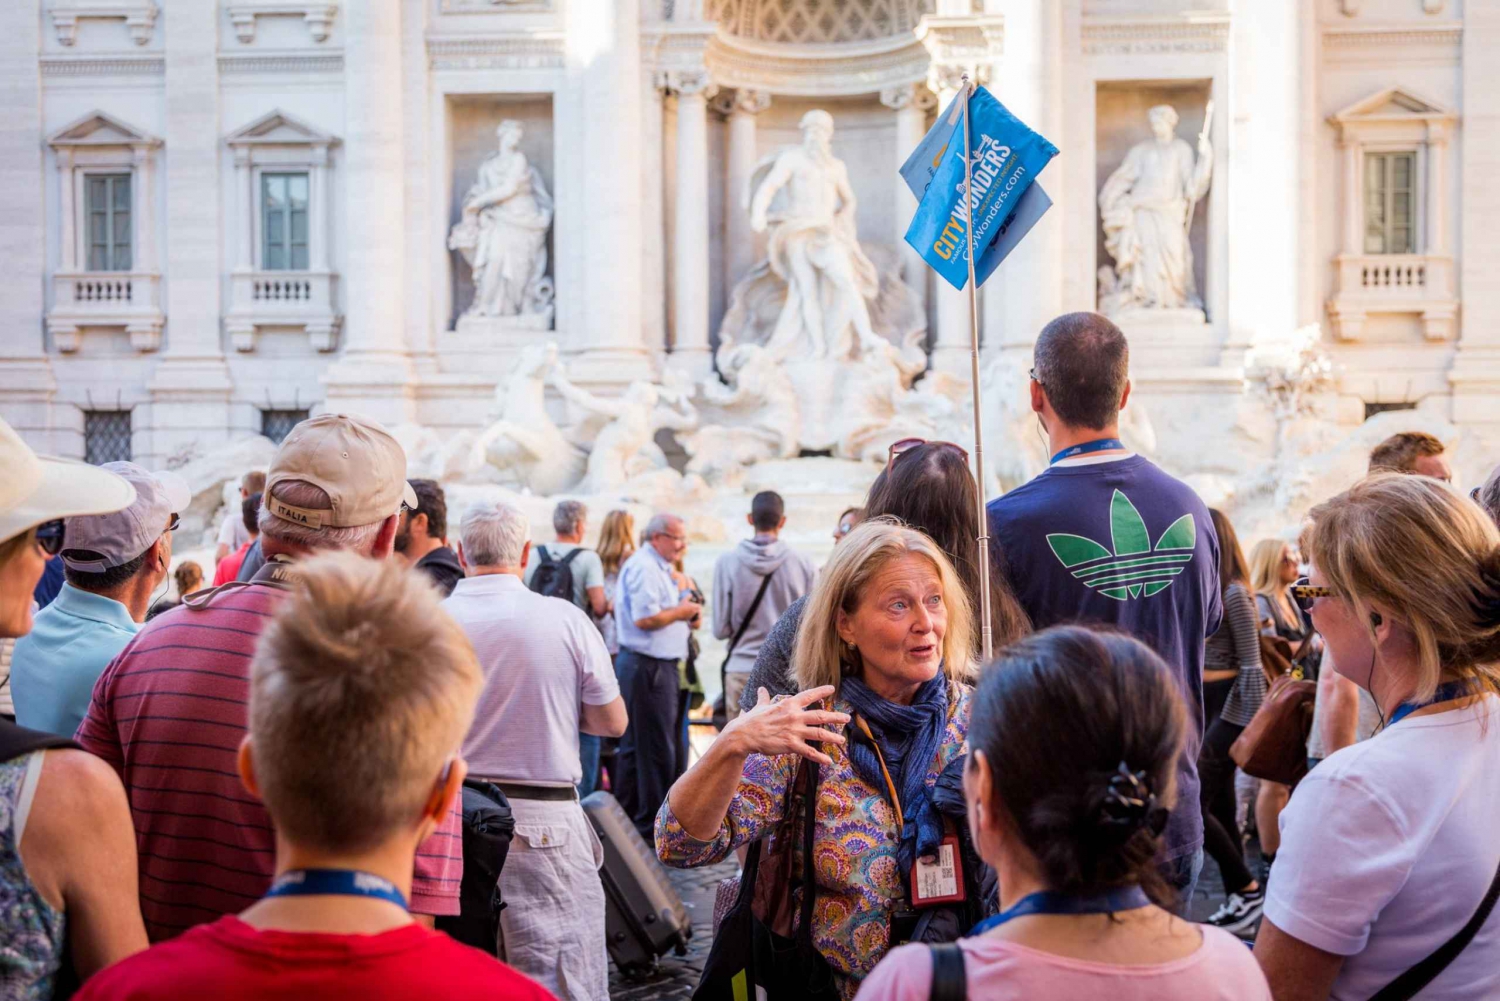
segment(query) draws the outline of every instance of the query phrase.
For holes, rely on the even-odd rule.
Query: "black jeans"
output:
[[[1199,756],[1200,802],[1204,827],[1204,848],[1220,867],[1226,893],[1239,892],[1255,880],[1244,860],[1243,844],[1238,826],[1235,787],[1235,765],[1229,754],[1230,747],[1243,731],[1243,726],[1226,722],[1219,715],[1236,679],[1203,683],[1206,729]]]
[[[678,716],[679,686],[676,660],[654,658],[622,647],[617,664],[617,677],[629,717],[627,730],[620,740],[616,756],[615,796],[644,838],[651,844],[655,817],[678,770]]]

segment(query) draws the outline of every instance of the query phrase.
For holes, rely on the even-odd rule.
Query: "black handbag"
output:
[[[800,919],[789,936],[772,929],[782,923],[776,919],[789,917],[789,909],[777,906],[790,901],[790,872],[794,855],[790,837],[780,838],[782,851],[768,861],[782,861],[787,878],[762,881],[761,868],[764,838],[754,843],[748,851],[738,895],[716,935],[692,1001],[733,1001],[740,998],[763,998],[769,1001],[839,1001],[831,967],[812,941],[812,917],[816,894],[814,858],[816,796],[820,766],[804,759],[792,789],[803,785],[801,890]],[[788,810],[788,836],[795,833],[796,813]]]

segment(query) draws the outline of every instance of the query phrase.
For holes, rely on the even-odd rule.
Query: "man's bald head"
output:
[[[1074,312],[1055,318],[1041,331],[1034,348],[1034,375],[1054,413],[1066,425],[1099,431],[1112,426],[1117,422],[1128,382],[1129,352],[1125,336],[1115,324],[1100,314],[1089,312]]]

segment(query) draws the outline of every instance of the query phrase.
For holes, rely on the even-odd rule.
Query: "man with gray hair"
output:
[[[554,509],[553,522],[556,544],[550,548],[545,545],[532,547],[525,569],[524,581],[531,590],[552,597],[565,598],[596,618],[602,618],[610,608],[604,593],[604,574],[602,562],[596,552],[582,545],[587,527],[587,506],[576,500],[562,500]]]
[[[479,503],[462,515],[458,555],[467,573],[442,606],[467,634],[481,665],[483,685],[474,719],[461,751],[472,775],[498,784],[509,800],[516,820],[515,834],[500,882],[506,907],[501,913],[497,955],[565,1000],[608,1001],[604,890],[598,875],[603,850],[579,803],[576,787],[581,778],[580,733],[616,737],[626,732],[626,708],[602,634],[578,607],[528,590],[521,579],[531,550],[529,520],[511,505]]]
[[[377,422],[349,415],[324,414],[298,424],[280,445],[268,472],[258,524],[266,563],[248,584],[235,582],[195,595],[147,623],[101,675],[76,738],[84,748],[114,766],[125,782],[138,839],[142,910],[149,937],[155,942],[251,905],[270,888],[276,844],[272,823],[261,803],[240,784],[237,760],[246,725],[250,664],[260,633],[297,581],[299,559],[325,550],[346,550],[377,559],[390,557],[403,504],[414,508],[417,499],[406,479],[406,456],[400,444]],[[423,916],[458,914],[463,845],[458,814],[450,810],[446,821],[417,850],[409,900],[411,913]]]
[[[630,717],[630,726],[620,742],[616,756],[615,796],[649,844],[655,816],[679,770],[677,729],[678,663],[687,657],[691,623],[701,615],[702,606],[691,598],[687,584],[675,574],[674,564],[687,550],[685,525],[678,516],[661,513],[650,518],[644,533],[644,543],[621,567],[616,593],[615,618],[620,651],[617,663],[620,685]]]

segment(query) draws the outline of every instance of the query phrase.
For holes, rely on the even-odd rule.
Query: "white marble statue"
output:
[[[1203,306],[1194,282],[1189,230],[1193,206],[1208,191],[1213,161],[1206,130],[1198,137],[1196,162],[1192,148],[1174,133],[1180,116],[1170,105],[1158,105],[1147,112],[1154,138],[1135,145],[1102,187],[1098,198],[1107,250],[1116,262],[1112,272],[1101,268],[1100,308],[1109,316],[1133,309],[1194,309]]]
[[[717,352],[717,366],[728,385],[710,377],[701,385],[702,428],[680,438],[689,455],[688,472],[701,474],[710,484],[732,480],[747,466],[770,460],[794,458],[798,453],[800,424],[798,394],[791,379],[766,349],[756,344],[726,344]]]
[[[766,347],[780,360],[795,356],[848,358],[857,344],[861,351],[884,343],[872,327],[868,303],[879,291],[878,271],[858,245],[855,222],[856,201],[844,163],[832,154],[833,119],[826,111],[814,110],[803,116],[800,125],[805,139],[800,147],[788,147],[764,159],[752,176],[753,193],[749,201],[752,229],[762,233],[769,228],[768,255],[769,268],[786,283],[786,299]]]
[[[504,120],[497,129],[498,151],[481,162],[475,182],[465,195],[461,219],[451,232],[448,246],[461,252],[472,268],[475,296],[465,316],[508,317],[551,312],[552,282],[546,277],[547,255],[544,241],[553,216],[553,202],[537,169],[518,148],[523,126],[514,120]]]
[[[553,371],[551,382],[568,406],[570,419],[569,436],[576,444],[589,446],[585,475],[574,489],[581,494],[619,494],[633,478],[666,467],[666,459],[653,439],[659,429],[686,430],[696,425],[697,415],[689,399],[694,388],[671,377],[663,384],[633,381],[622,396],[614,398],[599,397],[572,384],[560,368]]]
[[[557,344],[550,342],[530,346],[522,350],[510,375],[497,388],[492,423],[473,441],[471,465],[489,464],[504,477],[538,494],[549,495],[570,489],[585,472],[587,451],[573,444],[547,413],[544,393],[549,379],[561,377]]]

